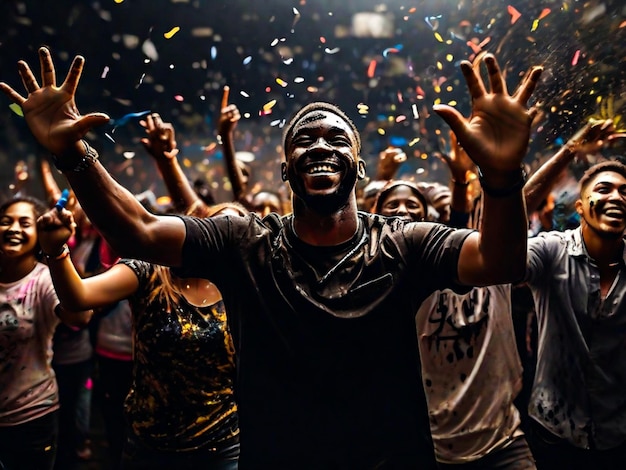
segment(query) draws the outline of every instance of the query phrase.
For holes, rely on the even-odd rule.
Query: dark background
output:
[[[222,199],[228,196],[220,150],[216,143],[215,126],[224,84],[231,87],[230,99],[245,116],[238,126],[237,149],[255,153],[256,178],[267,184],[278,184],[281,126],[298,107],[313,100],[333,101],[349,113],[363,133],[364,155],[372,174],[378,152],[389,144],[401,146],[410,157],[399,173],[411,178],[445,181],[447,173],[432,153],[445,147],[446,124],[430,110],[434,102],[453,103],[465,114],[470,110],[467,93],[457,62],[475,57],[468,41],[496,54],[512,91],[530,65],[541,64],[546,68],[532,103],[540,108],[528,156],[528,163],[552,152],[591,116],[613,118],[618,128],[624,128],[626,7],[624,0],[558,1],[438,0],[412,1],[330,0],[202,1],[160,0],[88,1],[0,0],[0,79],[23,92],[15,62],[24,58],[39,75],[37,47],[48,44],[52,51],[60,83],[76,53],[87,59],[76,100],[81,113],[101,111],[118,120],[128,114],[152,109],[174,124],[183,161],[190,177],[208,179]],[[144,133],[135,117],[125,124],[102,126],[88,135],[110,171],[135,193],[151,188],[159,195],[165,192],[138,139]],[[11,193],[16,163],[24,160],[30,176],[22,190],[39,195],[38,159],[48,157],[36,147],[23,119],[9,108],[10,100],[0,95],[0,183],[3,197]],[[352,30],[353,14],[370,11],[385,17],[393,33],[388,37],[356,37]],[[512,25],[509,4],[522,14]],[[178,25],[181,30],[168,40],[163,35]],[[277,100],[269,113],[263,111],[265,104]],[[371,78],[367,74],[373,60],[376,66]],[[151,43],[158,59],[144,46]]]

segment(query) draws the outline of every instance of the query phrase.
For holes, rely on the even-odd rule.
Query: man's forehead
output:
[[[610,171],[608,170],[600,172],[594,176],[591,180],[591,182],[593,185],[605,183],[611,183],[618,182],[623,185],[626,181],[626,177],[620,173],[616,171]]]
[[[329,111],[314,110],[302,116],[302,117],[294,127],[293,133],[296,134],[304,129],[317,127],[321,125],[321,121],[324,121],[324,125],[341,129],[348,132],[352,132],[351,126],[341,117]]]

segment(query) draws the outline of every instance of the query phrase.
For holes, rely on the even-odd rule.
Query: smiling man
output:
[[[590,167],[580,180],[580,197],[576,202],[576,209],[581,218],[580,227],[562,232],[546,232],[529,241],[529,250],[527,280],[534,296],[538,319],[538,348],[537,369],[528,410],[535,426],[529,440],[539,468],[598,469],[623,469],[626,456],[626,277],[624,234],[626,227],[626,166],[616,161],[606,161]]]
[[[526,106],[542,70],[534,67],[511,96],[493,55],[483,58],[489,75],[489,92],[472,63],[462,61],[461,68],[472,96],[472,116],[468,119],[446,105],[434,109],[451,125],[468,154],[482,170],[485,195],[483,223],[480,232],[457,230],[431,223],[415,223],[358,212],[354,185],[365,175],[358,132],[351,120],[333,104],[317,103],[308,104],[291,119],[285,129],[282,174],[292,187],[294,213],[288,216],[200,218],[152,215],[109,175],[97,159],[97,153],[82,139],[90,128],[109,121],[101,112],[80,116],[73,98],[85,59],[77,56],[63,85],[58,88],[49,50],[40,48],[42,87],[25,62],[19,62],[19,71],[29,96],[25,98],[2,82],[0,89],[22,107],[27,123],[38,141],[57,157],[57,165],[66,176],[89,218],[119,254],[175,267],[180,276],[212,279],[223,295],[237,356],[236,394],[239,407],[241,439],[240,468],[406,468],[425,469],[436,468],[422,383],[413,315],[422,301],[436,289],[513,282],[523,275],[526,259],[527,223],[521,190],[525,179],[520,163],[526,153],[534,111]]]

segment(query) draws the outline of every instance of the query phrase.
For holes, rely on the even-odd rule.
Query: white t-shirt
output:
[[[34,269],[26,276],[18,281],[6,284],[0,283],[0,426],[10,426],[20,424],[43,416],[59,407],[57,386],[54,372],[51,366],[52,354],[52,340],[55,329],[60,320],[55,313],[55,309],[59,303],[47,266],[38,262]]]
[[[521,389],[522,367],[517,350],[511,314],[511,285],[500,285],[473,289],[466,294],[460,295],[448,290],[434,292],[421,306],[416,316],[416,320],[424,386],[428,403],[432,436],[438,462],[457,464],[478,460],[493,450],[507,445],[512,437],[521,435],[519,413],[512,402]]]

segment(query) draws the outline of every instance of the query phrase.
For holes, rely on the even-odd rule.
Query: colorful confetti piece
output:
[[[179,32],[181,28],[179,26],[175,26],[169,31],[163,34],[166,39],[171,39],[175,34]]]

